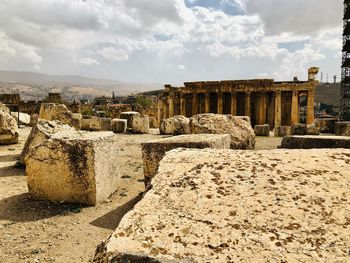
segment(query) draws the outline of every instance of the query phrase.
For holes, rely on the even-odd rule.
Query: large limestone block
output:
[[[4,111],[0,111],[0,145],[5,145],[14,144],[18,143],[18,135],[19,137],[18,130],[18,126],[16,120],[8,113]]]
[[[317,124],[314,123],[307,125],[307,135],[319,135],[320,133],[320,129],[315,125]]]
[[[191,134],[190,123],[190,119],[184,116],[180,115],[176,115],[176,116],[166,119],[161,120],[160,127],[159,126],[160,134],[165,135],[176,135],[187,134]]]
[[[101,123],[101,131],[112,131],[112,120],[111,118],[103,117],[101,118],[99,118],[99,119]]]
[[[339,121],[335,118],[318,118],[316,119],[315,120],[315,125],[319,128],[321,133],[334,133],[335,125],[336,121],[337,122]]]
[[[256,136],[264,136],[268,137],[270,133],[270,125],[268,124],[264,124],[266,125],[255,125],[254,128],[254,132]]]
[[[190,118],[190,124],[191,132],[195,134],[231,134],[231,149],[255,149],[255,134],[252,128],[250,123],[242,119],[242,118],[229,115],[214,114],[208,113],[210,114],[202,114],[196,115]]]
[[[113,119],[112,122],[112,131],[115,133],[125,133],[127,129],[127,120],[123,119]]]
[[[10,114],[10,109],[4,105],[5,104],[0,103],[0,112],[4,112]]]
[[[282,140],[281,144],[281,148],[294,149],[301,149],[324,148],[350,148],[350,137],[342,136],[315,136],[310,135],[306,136],[285,136]]]
[[[149,123],[149,116],[147,115],[142,115],[138,112],[134,112],[133,111],[129,112],[123,112],[119,115],[121,119],[127,119],[128,131],[129,132],[137,134],[142,134],[149,133],[150,124]]]
[[[291,127],[291,135],[306,135],[307,133],[307,125],[302,123],[296,123],[298,124],[293,124]]]
[[[28,155],[25,159],[27,180],[29,192],[33,198],[47,200],[55,202],[70,202],[94,205],[106,199],[117,190],[119,178],[118,177],[118,148],[112,132],[78,132],[72,133],[68,132],[65,134],[55,134],[51,138],[36,146],[30,149]]]
[[[152,188],[134,208],[124,216],[116,230],[109,239],[98,247],[94,262],[221,262],[337,262],[342,263],[349,262],[349,251],[350,237],[349,233],[350,195],[350,150],[319,149],[315,150],[279,150],[251,151],[176,149],[166,154],[161,162],[158,173],[152,180]]]
[[[42,143],[50,138],[55,134],[66,134],[68,133],[73,134],[77,131],[72,127],[68,125],[58,121],[50,121],[39,119],[35,123],[27,139],[21,154],[19,161],[20,164],[25,165],[25,159],[28,155],[30,149]]]
[[[69,125],[73,127],[77,130],[80,130],[81,126],[81,119],[70,111],[68,109],[64,104],[46,103],[42,103],[41,106],[39,114],[39,118],[49,120],[49,121],[58,120]]]
[[[277,137],[282,137],[287,135],[291,135],[291,127],[289,126],[277,126],[276,128],[275,126],[274,132],[274,136]]]
[[[153,117],[149,117],[149,122],[150,128],[155,128],[155,129],[159,128],[159,123],[157,119],[158,118]]]
[[[183,135],[142,143],[142,153],[143,163],[145,182],[146,186],[156,173],[160,162],[166,152],[176,148],[197,148],[202,149],[206,148],[225,149],[230,149],[230,135],[226,134],[222,135],[216,134],[194,134],[192,135]]]
[[[120,115],[120,119],[126,119],[127,121],[128,126],[128,130],[131,130],[132,128],[132,119],[135,117],[140,116],[142,115],[138,112],[132,111],[128,111],[130,112],[122,112]]]
[[[15,119],[18,123],[24,125],[28,125],[28,127],[31,123],[31,116],[28,114],[20,112],[18,115],[18,112],[11,112],[11,116],[15,118]]]
[[[350,122],[336,122],[335,125],[335,134],[339,136],[350,136]]]

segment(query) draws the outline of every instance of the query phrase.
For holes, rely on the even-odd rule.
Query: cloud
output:
[[[98,53],[108,60],[115,61],[119,61],[128,60],[129,58],[129,56],[127,52],[121,49],[117,49],[113,47],[107,47],[109,48],[104,48],[98,51]]]
[[[184,65],[180,64],[179,66],[178,64],[178,69],[182,70],[186,70],[186,67]]]
[[[79,61],[80,64],[87,66],[95,65],[99,65],[101,63],[96,60],[89,57],[85,57],[87,58],[81,58]]]

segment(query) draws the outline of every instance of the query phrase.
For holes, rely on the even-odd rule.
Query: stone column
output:
[[[217,109],[217,113],[219,114],[223,114],[223,94],[222,92],[218,92],[217,94],[218,98]]]
[[[210,94],[211,93],[207,92],[205,94],[205,113],[210,113]]]
[[[250,118],[251,114],[251,94],[250,92],[246,92],[245,95],[245,116],[249,116]]]
[[[231,115],[232,115],[236,116],[237,114],[237,94],[238,93],[235,92],[231,93]]]
[[[168,111],[169,109],[168,104],[166,100],[164,100],[163,103],[163,119],[169,118],[168,117]]]
[[[264,92],[262,92],[259,97],[260,102],[259,105],[259,124],[262,125],[266,124],[267,120],[266,122],[267,103],[267,94]]]
[[[307,102],[307,116],[306,120],[307,124],[310,124],[314,122],[314,93],[313,91],[309,91],[308,93]]]
[[[169,116],[168,117],[170,118],[174,116],[174,100],[172,96],[171,98],[169,94],[168,102],[169,108],[169,114],[168,112]]]
[[[197,115],[198,113],[198,95],[197,93],[193,93],[192,96],[192,115]]]
[[[181,115],[185,116],[185,103],[184,94],[181,93],[180,96],[180,115]]]
[[[275,115],[274,126],[276,127],[281,126],[281,91],[277,91],[274,93],[275,101],[275,112],[274,117]]]
[[[299,123],[299,93],[297,91],[293,91],[292,99],[291,112],[291,125],[298,123]]]
[[[158,121],[160,122],[163,118],[163,101],[164,100],[160,99],[158,101]]]

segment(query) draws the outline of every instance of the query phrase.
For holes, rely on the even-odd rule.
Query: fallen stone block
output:
[[[306,124],[298,123],[297,124],[293,124],[290,129],[291,131],[291,135],[306,135],[307,133],[307,126]]]
[[[83,116],[82,120],[81,121],[81,130],[90,131],[90,123],[91,117],[89,116]]]
[[[76,116],[70,111],[68,109],[64,104],[46,103],[42,103],[41,106],[39,114],[39,118],[51,121],[56,120],[60,121],[69,125],[73,127],[77,130],[80,130],[81,126],[81,122],[80,118]]]
[[[159,123],[157,119],[158,118],[153,117],[149,117],[149,124],[150,128],[155,129],[159,128]]]
[[[128,132],[138,134],[142,134],[149,133],[149,116],[147,115],[142,115],[138,112],[122,112],[120,115],[120,119],[126,119],[127,121],[128,128],[127,129]]]
[[[350,148],[350,137],[342,136],[316,136],[309,135],[305,136],[286,136],[282,139],[281,146],[280,148],[295,149],[301,149],[324,148]]]
[[[28,155],[30,149],[42,143],[50,138],[55,134],[66,134],[68,133],[73,134],[77,131],[73,127],[58,121],[49,121],[40,119],[36,120],[35,124],[32,129],[27,139],[20,156],[19,161],[20,164],[25,165],[25,159]]]
[[[28,155],[25,159],[27,180],[29,193],[34,199],[47,200],[54,202],[67,202],[80,203],[90,205],[94,205],[106,199],[117,190],[119,180],[118,175],[119,170],[118,165],[118,150],[117,143],[112,132],[77,132],[73,133],[67,132],[67,133],[54,134],[51,138],[34,147],[30,148]]]
[[[0,111],[0,145],[7,145],[14,144],[18,143],[18,135],[19,137],[18,130],[18,126],[16,120],[10,114],[5,111]]]
[[[339,136],[350,136],[350,122],[336,122],[335,125],[335,134]]]
[[[183,135],[161,139],[143,143],[141,143],[145,183],[147,187],[150,181],[156,173],[160,162],[166,152],[176,148],[198,148],[202,149],[207,148],[226,149],[230,149],[230,135],[226,134],[222,135],[214,134],[195,134],[191,135]]]
[[[125,133],[127,129],[127,120],[123,119],[113,119],[112,122],[112,131],[115,133]]]
[[[191,134],[190,123],[190,119],[184,116],[180,115],[176,115],[176,116],[166,119],[161,120],[161,121],[159,129],[160,130],[160,134],[165,135],[174,135]]]
[[[264,124],[266,125],[255,125],[254,128],[254,132],[256,136],[266,136],[268,137],[270,133],[270,125],[268,124]]]
[[[120,115],[120,119],[126,119],[127,121],[127,125],[128,125],[127,129],[130,130],[132,129],[132,119],[137,116],[141,116],[142,115],[138,112],[131,111],[129,112],[122,112]]]
[[[348,262],[350,238],[348,229],[350,209],[349,201],[350,149],[280,150],[250,151],[180,149],[176,149],[166,154],[160,164],[158,173],[151,182],[151,188],[134,208],[123,217],[114,233],[97,248],[94,262],[289,262]]]
[[[275,126],[274,132],[274,136],[277,137],[282,137],[287,135],[291,135],[291,127],[289,126],[277,126],[276,128]]]
[[[313,124],[307,125],[307,135],[318,135],[320,134],[320,130],[316,125],[315,123],[311,123]]]
[[[17,122],[18,123],[20,124],[29,126],[31,123],[31,116],[28,114],[20,112],[18,115],[18,112],[11,112],[11,116],[14,117]]]
[[[112,120],[111,118],[103,117],[104,118],[99,118],[99,120],[101,124],[101,130],[99,131],[112,131],[112,125],[111,127],[112,123],[111,125]]]
[[[335,123],[339,121],[335,118],[318,118],[316,119],[315,120],[315,125],[319,128],[321,133],[334,133],[335,131]]]
[[[10,114],[10,109],[4,105],[5,104],[0,103],[0,111],[2,112],[6,112],[4,113]]]
[[[202,114],[196,115],[190,118],[190,127],[193,134],[231,134],[231,149],[255,149],[255,135],[254,131],[251,126],[250,122],[246,121],[239,117],[229,115],[213,114],[210,113],[206,114]]]

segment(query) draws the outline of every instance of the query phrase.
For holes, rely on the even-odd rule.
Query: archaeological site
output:
[[[12,0],[0,4],[0,74],[0,263],[68,263],[72,262],[125,263],[350,263],[350,1],[319,1],[316,13],[314,1],[238,1],[143,0],[25,1]],[[335,73],[331,84],[328,76],[334,72],[341,73],[340,83]]]

